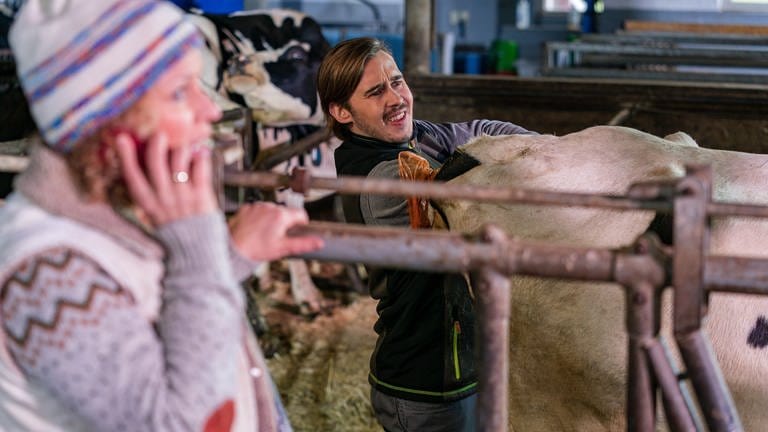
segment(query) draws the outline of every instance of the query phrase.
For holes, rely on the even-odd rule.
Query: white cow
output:
[[[593,283],[560,282],[519,276],[513,279],[510,351],[510,429],[520,432],[581,431],[625,431],[626,344],[623,290]],[[685,163],[707,163],[714,169],[714,200],[768,205],[768,156],[699,148],[687,135],[679,133],[664,139],[624,127],[595,127],[561,137],[548,135],[530,136],[482,137],[464,147],[467,152],[482,163],[449,183],[497,186],[502,185],[534,189],[622,195],[633,182],[682,176]],[[488,221],[500,225],[514,236],[585,247],[615,248],[631,244],[648,226],[653,216],[648,212],[630,212],[547,206],[485,204],[464,202],[440,202],[452,230],[473,231]],[[768,316],[768,297],[714,293],[705,326],[747,432],[768,429],[768,351],[763,348],[768,341],[764,316]],[[721,255],[768,257],[768,220],[729,218],[713,222],[710,252]],[[747,343],[751,332],[760,337]]]

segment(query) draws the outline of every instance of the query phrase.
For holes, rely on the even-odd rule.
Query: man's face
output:
[[[360,81],[350,99],[348,108],[335,104],[331,105],[330,112],[339,123],[349,124],[351,132],[360,135],[394,143],[401,143],[410,139],[412,132],[412,95],[401,73],[392,57],[384,52],[378,52],[366,65]]]

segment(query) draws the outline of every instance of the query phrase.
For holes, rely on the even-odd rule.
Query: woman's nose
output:
[[[198,107],[198,116],[201,120],[213,123],[218,120],[222,117],[222,111],[214,101],[204,92],[199,88]]]

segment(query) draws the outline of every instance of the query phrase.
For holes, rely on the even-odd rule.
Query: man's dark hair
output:
[[[338,122],[331,116],[329,111],[331,104],[337,104],[345,108],[349,109],[349,100],[361,79],[367,62],[382,51],[392,56],[390,49],[380,40],[368,37],[363,37],[343,41],[336,45],[325,57],[319,68],[317,76],[317,87],[322,109],[325,115],[328,126],[335,136],[342,140],[350,138],[349,126]]]

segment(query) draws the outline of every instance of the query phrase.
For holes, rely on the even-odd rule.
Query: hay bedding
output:
[[[290,300],[290,284],[286,267],[279,263],[272,264],[268,283],[257,290],[250,290],[267,328],[258,337],[268,359],[268,365],[279,390],[295,431],[350,431],[360,432],[381,430],[373,416],[369,401],[369,386],[367,379],[369,357],[376,340],[372,327],[376,317],[375,301],[366,295],[360,295],[350,292],[343,265],[313,262],[310,266],[310,273],[326,299],[333,304],[328,313],[312,317],[301,316]]]

